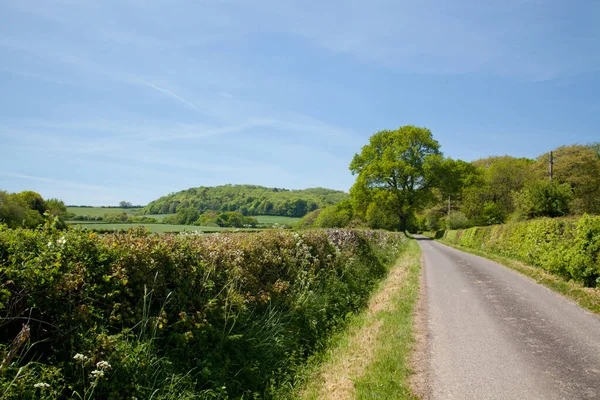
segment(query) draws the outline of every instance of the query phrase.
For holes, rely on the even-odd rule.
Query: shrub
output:
[[[307,231],[300,234],[282,231],[212,235],[186,234],[157,236],[139,228],[104,236],[77,230],[62,232],[49,228],[38,230],[13,230],[0,227],[0,310],[4,318],[0,321],[0,357],[4,360],[0,377],[0,392],[9,398],[62,397],[113,398],[270,397],[270,388],[291,381],[294,371],[331,332],[342,324],[347,316],[364,306],[371,290],[401,250],[404,236],[396,233],[352,230]]]
[[[352,218],[352,213],[349,209],[340,207],[339,205],[326,207],[318,215],[316,222],[316,226],[322,228],[340,228],[348,226]]]
[[[465,214],[459,211],[451,211],[449,215],[446,219],[446,225],[447,229],[464,229],[470,225],[469,221]],[[438,230],[439,226],[434,229],[429,230]]]
[[[221,227],[234,227],[238,228],[247,227],[255,227],[258,223],[257,219],[252,217],[245,216],[238,212],[233,211],[231,212],[226,212],[219,214],[215,220],[216,224]]]
[[[299,229],[302,229],[315,227],[318,217],[322,210],[323,209],[318,209],[311,212],[306,215],[298,222],[296,227]]]
[[[519,260],[592,287],[600,286],[600,216],[591,216],[585,215],[578,219],[554,218],[556,219],[544,218],[530,221],[483,227],[476,227],[463,230],[447,230],[443,238],[452,243],[475,249],[492,251]]]
[[[516,208],[513,217],[514,220],[522,220],[540,217],[558,217],[567,215],[569,212],[569,205],[572,199],[572,190],[569,184],[559,184],[553,181],[543,180],[531,182],[519,193],[514,196],[515,204]]]

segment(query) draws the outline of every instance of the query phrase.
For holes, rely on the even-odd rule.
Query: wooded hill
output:
[[[140,213],[145,214],[173,214],[191,208],[200,213],[237,211],[245,215],[267,215],[297,217],[301,217],[314,210],[336,204],[346,199],[348,195],[342,191],[320,188],[314,188],[302,190],[291,190],[250,185],[225,185],[214,187],[200,187],[169,194],[149,203]]]

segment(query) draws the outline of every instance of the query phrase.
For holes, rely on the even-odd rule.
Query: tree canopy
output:
[[[384,130],[376,133],[369,139],[369,144],[364,146],[359,154],[355,155],[350,166],[352,173],[357,176],[356,182],[352,188],[351,193],[363,217],[367,217],[366,213],[369,209],[369,205],[378,199],[385,199],[386,210],[399,216],[399,228],[403,230],[407,229],[407,222],[415,211],[427,205],[433,198],[432,190],[436,182],[434,172],[442,160],[439,143],[433,139],[431,131],[427,129],[414,126],[403,126],[395,130]]]
[[[5,224],[11,228],[25,227],[26,228],[35,228],[45,223],[47,217],[51,216],[59,218],[58,223],[58,227],[65,227],[64,223],[60,219],[66,215],[67,211],[65,204],[61,200],[55,199],[44,200],[41,195],[36,192],[30,191],[25,191],[18,193],[10,193],[0,190],[0,223]]]
[[[336,204],[348,197],[346,193],[330,189],[318,188],[299,190],[291,190],[250,185],[225,185],[214,187],[204,187],[192,188],[162,197],[150,203],[142,210],[142,214],[173,214],[189,208],[196,210],[199,215],[211,211],[219,213],[233,211],[237,211],[244,215],[273,215],[278,216],[301,217],[314,210]],[[191,217],[193,212],[189,211]]]

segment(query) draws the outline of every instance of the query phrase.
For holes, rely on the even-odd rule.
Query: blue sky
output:
[[[347,168],[353,156],[375,131],[411,124],[430,128],[446,156],[468,160],[503,154],[534,157],[559,145],[600,141],[600,2],[593,0],[506,0],[499,2],[468,0],[445,1],[425,0],[315,1],[151,0],[0,0],[0,189],[11,191],[36,190],[46,197],[59,197],[69,204],[113,205],[122,200],[143,204],[167,193],[201,185],[248,183],[290,188],[325,187],[348,190],[354,179]]]

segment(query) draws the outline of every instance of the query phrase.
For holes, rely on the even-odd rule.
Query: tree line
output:
[[[67,214],[67,209],[63,201],[53,198],[45,200],[41,195],[33,191],[24,191],[17,193],[10,193],[0,190],[0,224],[5,224],[11,228],[17,228],[21,227],[28,228],[35,228],[45,223],[49,217],[58,217],[55,219],[59,227],[65,228],[63,219]]]
[[[578,144],[561,147],[532,159],[508,156],[493,156],[470,162],[444,157],[430,130],[413,126],[403,126],[396,130],[386,130],[376,133],[353,159],[349,169],[358,177],[350,192],[349,198],[333,206],[313,211],[302,219],[301,227],[334,227],[361,226],[376,228],[419,231],[463,228],[521,221],[541,217],[553,217],[588,214],[600,214],[600,147],[598,143],[584,145]]]
[[[222,213],[229,212],[237,212],[245,216],[267,215],[295,217],[301,217],[314,210],[338,203],[348,197],[345,192],[322,188],[317,188],[301,190],[291,190],[250,185],[225,185],[214,187],[204,187],[192,188],[162,197],[148,204],[140,213],[145,214],[177,214],[181,215],[173,220],[179,223],[194,223],[200,215],[210,212]]]
[[[357,178],[349,193],[322,188],[290,190],[250,185],[229,185],[193,188],[164,196],[150,203],[140,211],[139,222],[150,214],[174,214],[164,219],[164,223],[249,227],[256,226],[255,215],[303,217],[299,227],[363,227],[392,230],[433,231],[443,229],[459,229],[521,221],[541,217],[556,217],[600,213],[600,144],[577,144],[560,147],[533,159],[508,156],[493,156],[469,162],[445,157],[429,129],[408,125],[396,129],[377,132],[353,159],[349,168]],[[0,222],[12,227],[37,227],[49,216],[66,217],[67,210],[63,202],[57,199],[44,200],[39,194],[31,191],[12,193],[0,191]],[[131,222],[127,214],[115,217]]]

